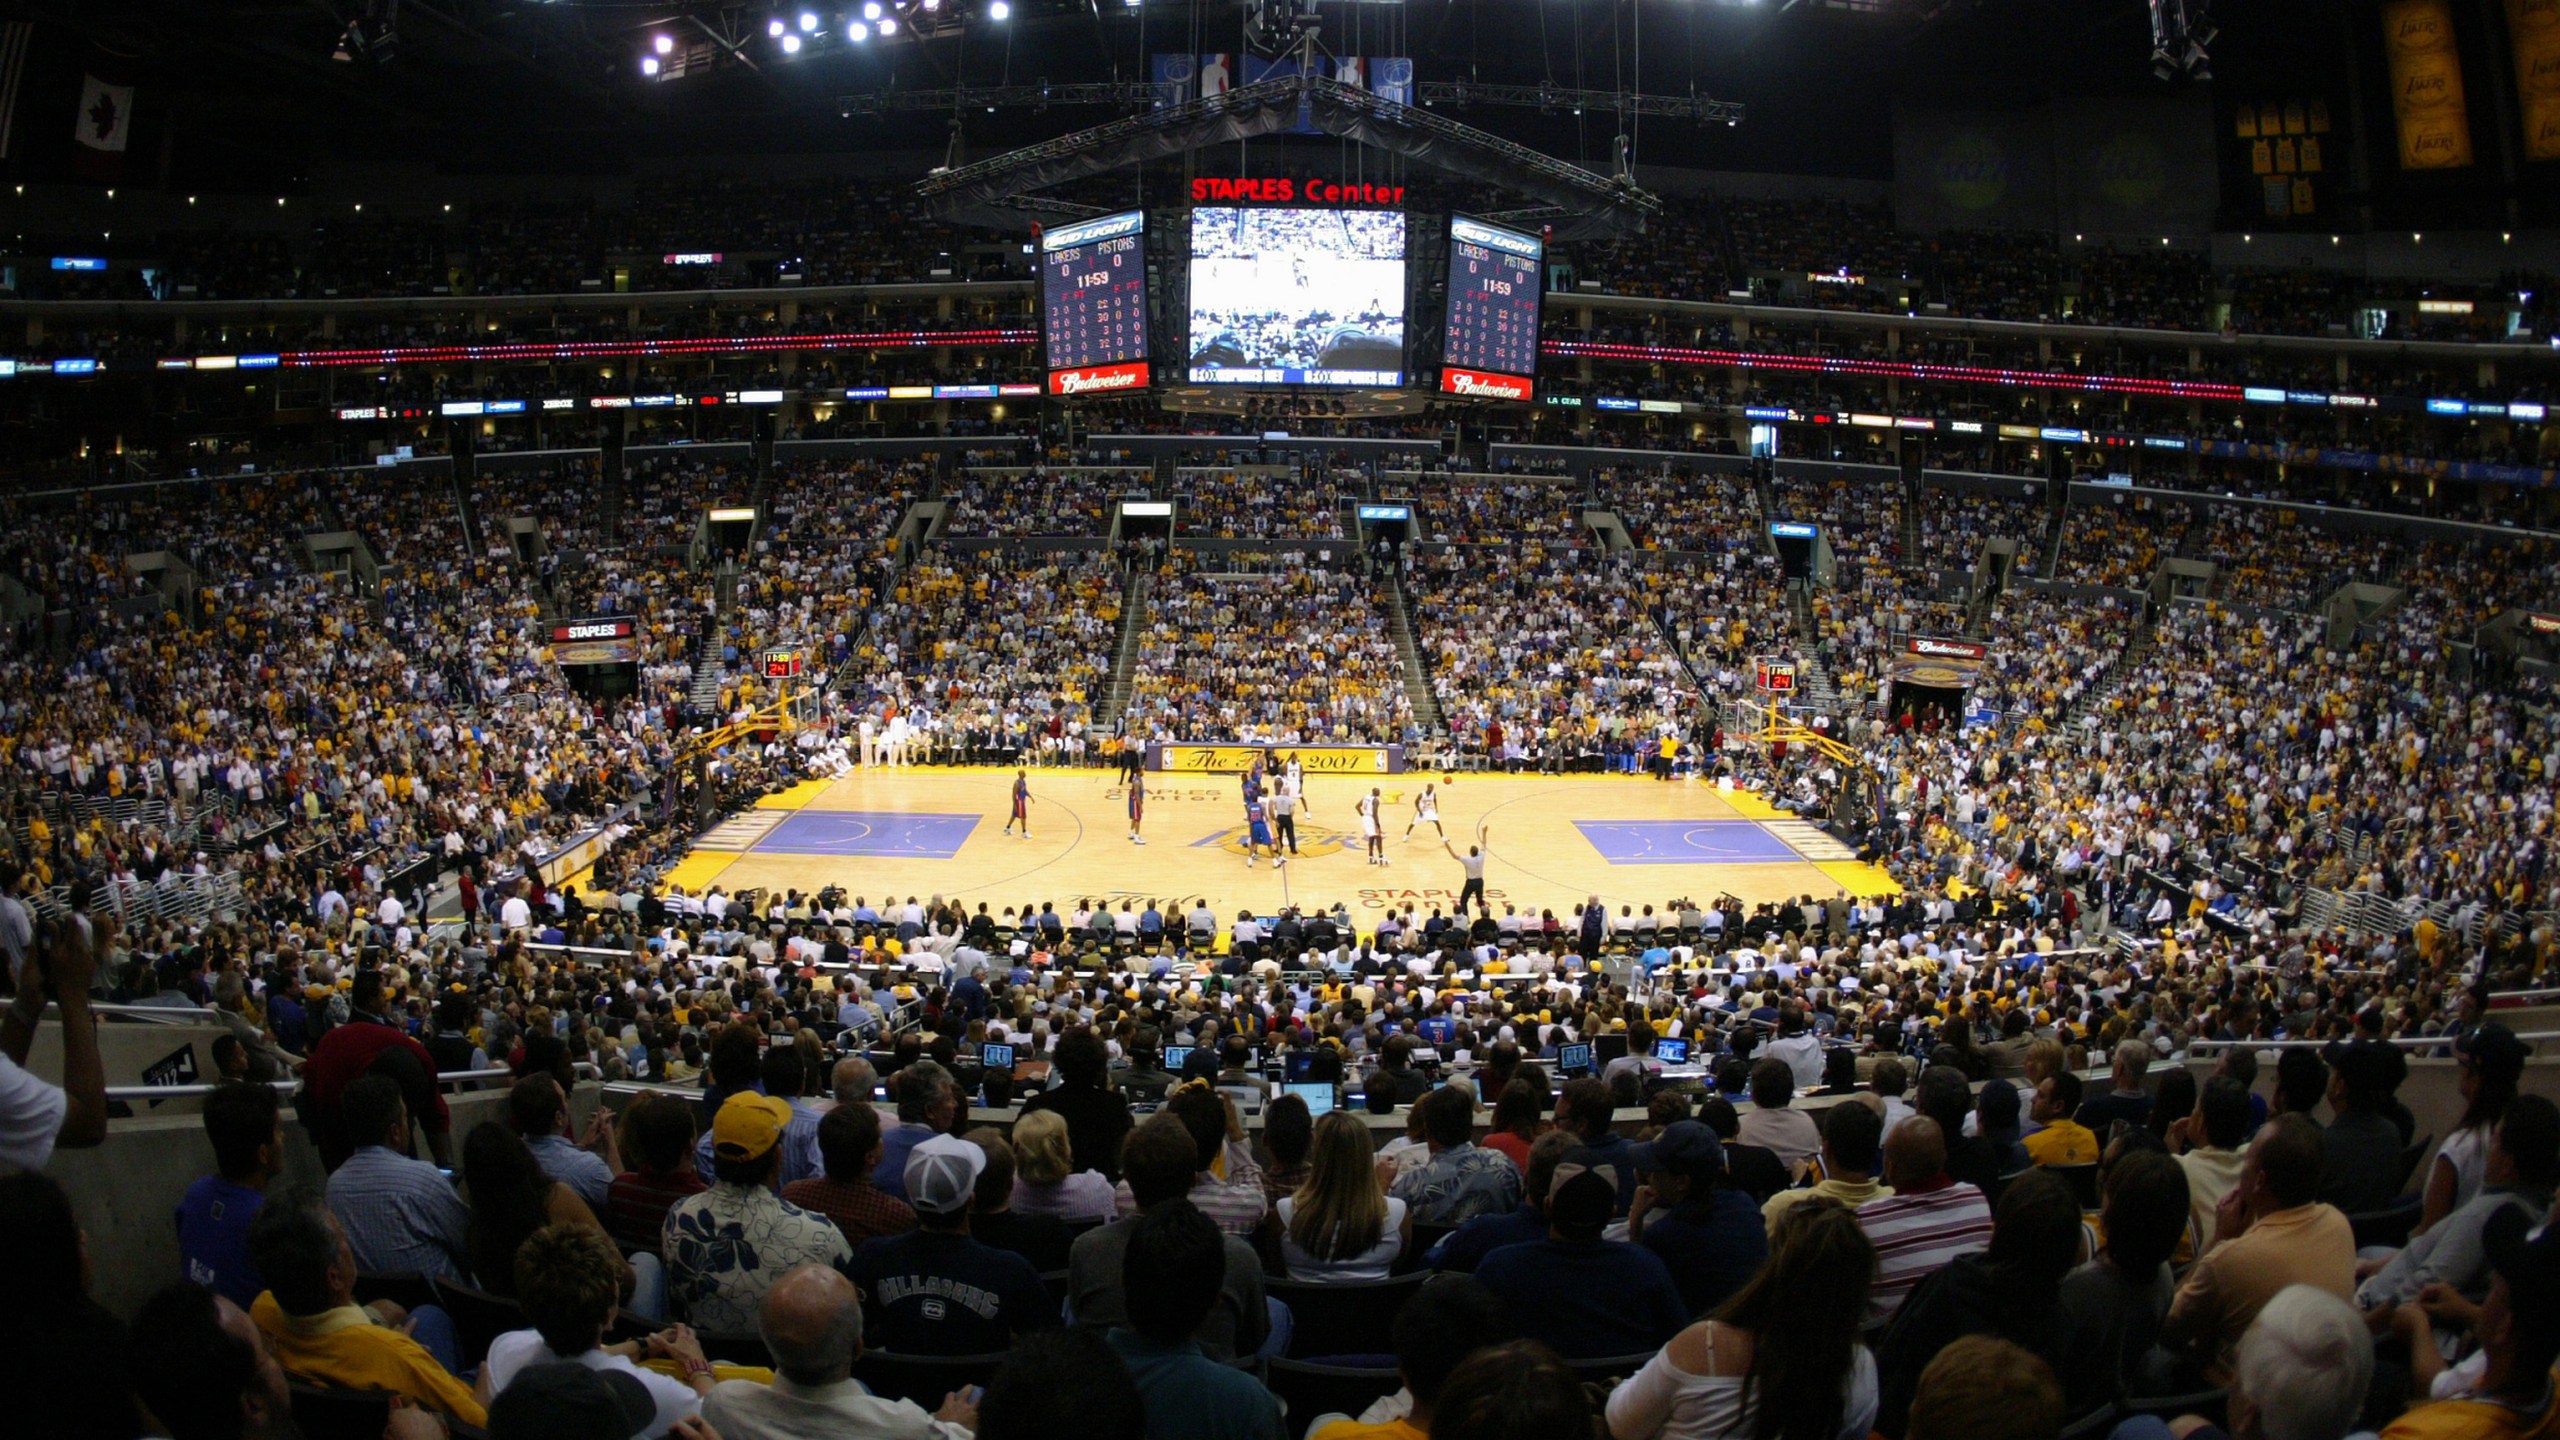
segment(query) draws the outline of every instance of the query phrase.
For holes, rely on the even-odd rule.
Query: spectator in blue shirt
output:
[[[896,1071],[890,1085],[896,1101],[899,1123],[882,1131],[880,1160],[873,1173],[873,1184],[901,1201],[907,1199],[905,1170],[909,1154],[923,1141],[935,1135],[947,1133],[958,1107],[959,1094],[954,1076],[940,1064],[921,1059]]]
[[[354,1148],[350,1158],[328,1177],[326,1203],[348,1236],[358,1270],[365,1273],[419,1272],[433,1279],[466,1280],[468,1273],[470,1210],[438,1167],[409,1156],[410,1125],[398,1080],[372,1074],[349,1084],[340,1102],[347,1135]]]
[[[1685,1326],[1691,1314],[1671,1273],[1658,1256],[1643,1247],[1604,1241],[1601,1235],[1614,1215],[1620,1180],[1608,1159],[1586,1145],[1567,1153],[1557,1165],[1546,1208],[1550,1231],[1545,1239],[1495,1250],[1476,1268],[1477,1278],[1502,1299],[1521,1335],[1547,1343],[1569,1358],[1598,1359],[1654,1351]]]
[[[1534,1242],[1545,1238],[1548,1228],[1543,1206],[1558,1162],[1581,1142],[1569,1131],[1551,1130],[1540,1136],[1530,1149],[1522,1203],[1512,1211],[1469,1219],[1440,1241],[1425,1255],[1425,1262],[1438,1271],[1457,1273],[1472,1273],[1487,1255],[1505,1246]]]
[[[1582,1146],[1595,1151],[1597,1164],[1607,1169],[1619,1186],[1611,1218],[1626,1215],[1632,1203],[1636,1182],[1630,1142],[1613,1128],[1615,1105],[1609,1085],[1589,1076],[1568,1081],[1561,1090],[1555,1114],[1556,1127],[1578,1134]]]
[[[1122,1274],[1128,1324],[1108,1331],[1106,1339],[1128,1365],[1144,1407],[1146,1440],[1286,1440],[1277,1398],[1249,1373],[1209,1358],[1195,1336],[1218,1299],[1225,1282],[1226,1240],[1218,1226],[1187,1199],[1174,1199],[1147,1211],[1137,1219],[1127,1241]]]
[[[599,1105],[584,1146],[568,1138],[570,1122],[566,1096],[557,1080],[549,1073],[537,1073],[517,1080],[509,1093],[509,1123],[524,1140],[546,1175],[577,1193],[601,1221],[607,1212],[611,1184],[622,1168],[610,1108]]]
[[[1653,1141],[1632,1146],[1632,1162],[1648,1182],[1638,1188],[1629,1219],[1629,1238],[1665,1261],[1691,1314],[1701,1314],[1717,1306],[1742,1287],[1768,1258],[1767,1232],[1760,1208],[1744,1193],[1719,1183],[1725,1174],[1723,1145],[1713,1129],[1697,1121],[1679,1121],[1667,1126]]]
[[[282,1163],[283,1144],[278,1097],[270,1086],[245,1083],[224,1084],[205,1098],[203,1121],[215,1155],[217,1173],[197,1179],[189,1188],[176,1211],[178,1239],[187,1278],[220,1294],[245,1310],[264,1288],[246,1248],[247,1231]]]

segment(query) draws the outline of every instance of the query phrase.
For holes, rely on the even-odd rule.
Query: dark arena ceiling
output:
[[[333,164],[431,164],[446,173],[629,173],[675,155],[834,155],[943,150],[954,114],[935,107],[846,116],[844,98],[1003,85],[1143,82],[1150,53],[1246,51],[1247,5],[1116,0],[888,0],[860,44],[846,30],[867,13],[864,0],[745,5],[645,4],[608,0],[314,0],[173,4],[165,0],[48,0],[16,8],[51,40],[139,85],[134,141],[170,188],[271,191]],[[1320,44],[1334,55],[1413,56],[1418,81],[1579,89],[1739,101],[1749,118],[1737,126],[1649,114],[1631,132],[1639,163],[1884,178],[1891,166],[1890,115],[1895,103],[2015,104],[2152,86],[2143,0],[1410,0],[1399,4],[1319,2]],[[1598,170],[1612,167],[1618,120],[1599,111],[1473,104],[1457,110],[1466,122]],[[977,157],[1103,122],[1129,107],[1054,105],[964,112],[967,151]],[[2297,10],[2316,31],[2318,7],[2260,3],[2224,21],[2242,30]],[[796,38],[804,9],[818,22],[804,48],[787,55],[775,25]],[[658,75],[642,74],[665,36]]]

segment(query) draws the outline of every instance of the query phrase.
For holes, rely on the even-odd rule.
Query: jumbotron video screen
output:
[[[1403,383],[1406,324],[1406,216],[1399,211],[1205,207],[1192,211],[1188,378],[1192,383],[1393,387]]]

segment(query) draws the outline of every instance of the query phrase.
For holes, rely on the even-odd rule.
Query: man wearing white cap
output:
[[[969,1235],[969,1218],[986,1152],[975,1143],[938,1134],[917,1144],[907,1157],[904,1172],[908,1202],[917,1213],[918,1230],[871,1240],[857,1250],[845,1272],[864,1294],[866,1331],[878,1348],[902,1355],[980,1355],[1004,1351],[1020,1333],[1057,1326],[1060,1317],[1035,1270],[1020,1256],[981,1244]]]

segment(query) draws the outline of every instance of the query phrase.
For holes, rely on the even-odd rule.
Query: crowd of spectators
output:
[[[1632,555],[1608,558],[1526,542],[1513,549],[1452,550],[1418,560],[1410,589],[1415,639],[1453,749],[1511,767],[1560,768],[1590,755],[1632,753],[1667,729],[1691,724],[1688,677],[1654,619],[1648,600],[1660,573],[1640,569]]]
[[[1103,552],[1034,554],[1008,549],[954,550],[937,545],[898,573],[893,588],[873,610],[851,653],[852,700],[885,726],[893,716],[917,732],[916,758],[958,760],[1011,753],[1054,764],[1084,757],[1088,727],[1119,642],[1124,570]]]
[[[1240,468],[1185,467],[1176,474],[1182,493],[1180,521],[1186,534],[1225,539],[1342,538],[1343,497],[1366,494],[1366,478],[1355,471],[1332,471],[1322,479],[1246,471]]]
[[[1177,548],[1152,577],[1146,628],[1139,639],[1125,726],[1133,733],[1185,740],[1390,743],[1404,740],[1414,719],[1403,666],[1372,578],[1308,554],[1205,554]]]

